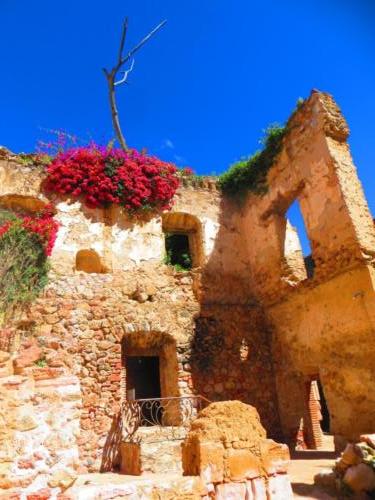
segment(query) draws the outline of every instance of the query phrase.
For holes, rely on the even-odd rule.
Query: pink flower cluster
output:
[[[47,205],[37,216],[23,216],[14,220],[8,221],[0,227],[0,238],[15,224],[21,223],[21,226],[29,232],[37,235],[44,250],[46,256],[50,256],[52,252],[56,240],[58,229],[58,223],[53,217],[52,205]]]
[[[156,209],[160,210],[169,209],[174,195],[179,185],[177,169],[173,164],[164,162],[155,157],[140,153],[134,150],[124,151],[120,149],[106,148],[93,144],[87,147],[74,148],[58,154],[47,167],[46,190],[52,192],[71,195],[77,197],[81,196],[87,206],[92,208],[109,206],[111,204],[117,204],[123,206],[130,214],[138,211]]]

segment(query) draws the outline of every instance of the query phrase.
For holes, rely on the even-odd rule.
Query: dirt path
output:
[[[334,498],[315,486],[314,485],[314,475],[323,469],[331,469],[338,455],[334,452],[333,441],[327,436],[324,445],[324,450],[311,450],[294,452],[292,456],[292,461],[289,470],[289,474],[291,478],[292,486],[295,498],[315,499],[324,500],[331,500]]]

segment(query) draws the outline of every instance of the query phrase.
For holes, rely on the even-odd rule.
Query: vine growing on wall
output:
[[[58,231],[58,225],[54,218],[50,207],[46,207],[43,211],[33,216],[26,215],[22,216],[14,214],[6,210],[1,210],[0,215],[0,314],[3,318],[7,313],[23,306],[38,296],[47,283],[47,277],[49,269],[48,257],[52,251]]]
[[[259,195],[266,193],[268,188],[267,183],[267,176],[268,172],[274,163],[282,148],[283,139],[286,133],[287,127],[275,124],[270,126],[266,129],[264,138],[261,141],[264,147],[261,151],[258,151],[248,158],[246,158],[232,165],[227,172],[223,173],[219,178],[219,186],[223,192],[230,197],[242,200],[250,192]]]

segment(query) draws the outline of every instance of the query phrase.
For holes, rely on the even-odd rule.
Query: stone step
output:
[[[78,500],[92,500],[115,499],[124,498],[138,500],[143,500],[147,498],[161,498],[171,500],[177,499],[186,500],[199,500],[206,495],[206,490],[199,477],[185,477],[172,474],[160,474],[149,477],[145,476],[139,477],[129,476],[112,473],[95,474],[80,475],[72,488],[66,489],[64,498]]]
[[[136,436],[137,444],[132,444],[128,446],[125,444],[122,445],[122,471],[128,474],[163,473],[171,473],[182,474],[182,454],[181,445],[186,433],[186,429],[182,427],[158,427],[142,427],[138,429]]]

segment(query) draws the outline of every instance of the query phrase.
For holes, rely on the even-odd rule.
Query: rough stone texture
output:
[[[123,442],[120,447],[121,461],[120,473],[136,475],[147,474],[158,474],[163,473],[178,474],[182,474],[182,456],[181,445],[184,437],[179,438],[175,428],[164,427],[161,433],[160,428],[151,427],[141,427],[137,433],[137,442]],[[186,430],[181,429],[182,436],[186,435]]]
[[[41,360],[51,368],[79,376],[83,407],[80,413],[80,434],[77,438],[82,468],[89,471],[110,470],[119,463],[119,446],[122,432],[118,425],[120,408],[127,395],[125,355],[160,355],[162,397],[201,393],[210,399],[240,398],[257,406],[268,429],[274,436],[279,433],[276,398],[270,353],[270,336],[260,307],[249,302],[249,282],[248,265],[240,239],[236,209],[228,202],[222,201],[216,188],[210,184],[201,188],[183,188],[178,192],[172,212],[143,221],[131,221],[117,208],[106,210],[89,210],[78,201],[63,200],[52,196],[60,226],[59,234],[51,260],[53,269],[50,275],[50,283],[42,297],[36,301],[20,325],[15,322],[7,343],[8,349],[14,354],[17,373],[26,375],[31,365]],[[32,208],[48,201],[41,188],[42,175],[39,169],[17,165],[12,158],[0,163],[0,171],[3,181],[0,202],[9,208],[16,207]],[[192,273],[178,273],[161,263],[164,253],[163,230],[184,230],[184,223],[194,244],[198,261]],[[76,253],[85,249],[96,251],[108,272],[99,274],[76,271]],[[203,328],[213,342],[202,345],[200,334]],[[219,338],[227,345],[226,355],[215,343]],[[225,291],[217,276],[225,276],[228,285]],[[230,360],[230,374],[222,362]],[[260,375],[264,380],[261,388],[256,381]],[[224,250],[229,247],[237,249],[229,255]]]
[[[306,386],[309,381],[319,378],[322,383],[331,419],[330,430],[336,437],[337,444],[342,438],[356,441],[361,433],[371,431],[373,424],[372,417],[375,405],[375,395],[370,383],[375,377],[374,365],[375,345],[374,341],[375,317],[374,269],[375,235],[374,226],[346,142],[348,128],[336,104],[329,95],[313,92],[291,119],[282,152],[270,171],[268,177],[269,190],[263,197],[249,196],[244,211],[242,235],[246,238],[250,262],[252,290],[265,309],[265,314],[272,326],[273,333],[272,346],[281,423],[285,438],[294,444],[301,420],[307,419]],[[311,246],[315,267],[313,279],[308,279],[303,269],[302,253],[292,244],[285,213],[295,199],[299,201]]]
[[[314,476],[314,480],[315,484],[319,485],[329,492],[336,493],[338,497],[347,496],[348,488],[354,498],[373,498],[375,494],[375,444],[372,440],[374,435],[369,435],[362,435],[360,443],[349,443],[336,461],[333,469],[324,471]]]
[[[199,478],[177,476],[172,474],[156,475],[148,477],[140,477],[138,478],[109,473],[103,474],[87,474],[80,477],[76,482],[74,486],[66,491],[64,497],[60,500],[104,500],[125,498],[131,500],[201,500],[206,498],[207,490]]]
[[[0,471],[3,488],[35,486],[33,493],[46,487],[29,454],[13,445],[14,433],[21,433],[30,450],[45,449],[46,457],[54,453],[75,468],[66,456],[65,440],[47,415],[49,407],[69,435],[70,448],[79,454],[78,472],[110,470],[118,465],[121,438],[120,409],[127,392],[126,355],[151,355],[160,357],[162,397],[201,394],[214,401],[237,399],[255,406],[269,435],[276,438],[282,433],[294,446],[298,432],[305,433],[310,419],[307,384],[316,379],[322,383],[331,418],[330,425],[337,442],[356,439],[373,430],[375,363],[375,292],[375,230],[347,145],[348,128],[331,96],[314,91],[292,117],[282,151],[268,175],[268,192],[263,196],[250,195],[242,206],[221,197],[214,181],[179,188],[172,212],[132,221],[117,207],[89,210],[78,201],[52,195],[48,199],[42,188],[44,174],[40,168],[22,165],[7,150],[0,150],[0,206],[36,211],[52,200],[61,229],[53,252],[49,286],[33,306],[10,324],[2,325],[0,340],[0,380],[5,389],[0,395]],[[178,273],[164,264],[164,231],[187,232],[195,268],[189,273]],[[308,280],[298,235],[284,215],[291,203],[298,198],[310,241],[315,265],[314,277]],[[251,470],[240,445],[233,446],[233,456],[238,455],[239,469],[230,467],[234,478],[239,470]],[[68,380],[77,400],[68,404],[58,385]],[[283,452],[269,462],[267,471],[283,472]],[[209,462],[213,449],[201,447],[201,463]],[[49,438],[40,446],[42,430],[51,429]],[[226,469],[217,469],[212,475],[226,474]],[[268,455],[273,456],[271,443]]]
[[[0,490],[11,491],[20,487],[27,494],[48,486],[66,488],[74,481],[79,464],[79,456],[76,439],[79,429],[81,402],[81,393],[77,377],[69,376],[61,376],[47,368],[45,377],[41,376],[42,369],[38,369],[35,379],[30,372],[29,376],[13,375],[0,378]]]
[[[266,438],[266,433],[260,421],[259,416],[255,408],[238,401],[221,402],[213,403],[199,413],[198,418],[192,422],[190,430],[183,444],[183,467],[185,475],[199,475],[206,484],[213,483],[215,487],[215,498],[236,498],[240,499],[255,498],[292,499],[292,493],[289,479],[287,475],[287,466],[289,462],[289,451],[287,447]]]

